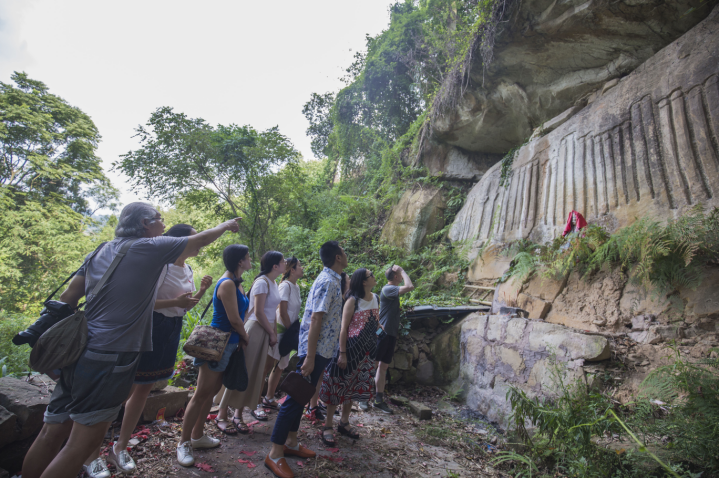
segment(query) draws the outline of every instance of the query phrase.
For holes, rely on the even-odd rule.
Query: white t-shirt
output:
[[[259,276],[252,287],[249,297],[249,309],[253,309],[255,302],[255,295],[262,294],[267,294],[265,299],[264,310],[266,317],[271,325],[275,323],[276,310],[280,302],[280,297],[277,285],[276,283],[265,276]],[[254,309],[251,314],[245,321],[256,320],[257,319]],[[268,292],[268,282],[270,286],[269,293]]]
[[[182,267],[171,264],[167,264],[158,281],[156,299],[161,300],[174,299],[183,294],[189,292],[195,292],[196,290],[193,279],[193,274],[191,268],[186,264]],[[183,317],[188,310],[178,307],[169,307],[156,310],[154,310],[168,317]]]
[[[369,302],[363,299],[359,299],[359,303],[357,307],[356,311],[361,311],[373,309],[377,309],[378,307],[377,297],[373,294],[372,293],[372,298]]]
[[[287,280],[280,283],[279,288],[278,288],[281,301],[287,301],[287,310],[291,323],[296,322],[299,318],[299,314],[301,307],[301,298],[299,286]],[[276,319],[277,323],[282,324],[280,317],[280,310],[278,306],[276,313]]]

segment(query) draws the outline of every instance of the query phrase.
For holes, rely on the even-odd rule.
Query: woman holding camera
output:
[[[231,334],[222,358],[219,362],[211,362],[195,359],[194,364],[200,368],[195,392],[187,407],[183,420],[181,439],[177,449],[177,458],[180,465],[187,467],[194,464],[193,448],[209,448],[210,440],[220,442],[204,435],[204,421],[212,405],[213,396],[221,389],[224,372],[234,351],[239,347],[245,348],[250,341],[243,324],[249,302],[241,285],[243,273],[252,268],[248,246],[233,244],[226,247],[222,254],[226,271],[217,283],[213,297],[213,319],[211,325]],[[225,420],[223,429],[222,421],[218,420],[217,425],[226,433],[228,424]]]

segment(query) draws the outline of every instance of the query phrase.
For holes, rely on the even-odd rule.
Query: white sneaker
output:
[[[119,473],[133,473],[136,469],[136,464],[125,448],[117,453],[115,449],[116,442],[114,442],[110,448],[107,458],[108,462],[114,465]]]
[[[106,465],[105,461],[101,458],[97,458],[89,465],[83,465],[83,468],[86,474],[89,478],[110,478],[111,474],[109,470]]]
[[[191,444],[193,449],[205,449],[214,448],[220,446],[220,440],[215,438],[210,437],[204,434],[200,439],[194,440],[196,439],[191,439]]]
[[[178,462],[181,466],[188,467],[194,464],[193,448],[190,441],[187,441],[180,444],[177,448],[177,458]]]

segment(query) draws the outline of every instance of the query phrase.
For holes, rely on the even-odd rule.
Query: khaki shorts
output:
[[[103,422],[111,422],[116,418],[123,403],[129,396],[139,362],[141,352],[109,352],[87,349],[76,363],[61,370],[60,376],[45,413],[44,419],[45,423],[63,423],[69,419],[86,426],[90,426]]]

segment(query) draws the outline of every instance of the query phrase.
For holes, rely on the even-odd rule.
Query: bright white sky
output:
[[[131,193],[127,178],[109,171],[112,162],[139,144],[132,137],[134,127],[148,120],[152,111],[161,106],[169,106],[192,117],[200,117],[212,124],[249,124],[260,130],[277,125],[307,159],[312,158],[309,138],[304,134],[308,124],[300,110],[313,92],[336,91],[344,85],[339,79],[352,61],[354,53],[365,48],[365,34],[375,35],[387,28],[389,21],[388,7],[394,0],[370,0],[252,1],[125,0],[121,2],[90,0],[0,0],[0,81],[8,83],[13,71],[26,71],[31,78],[45,82],[51,91],[91,116],[103,137],[98,153],[108,174],[122,193],[122,203],[144,198]]]

